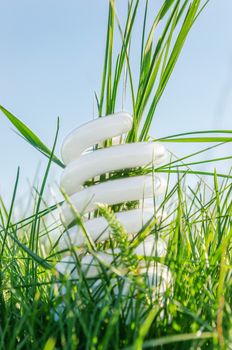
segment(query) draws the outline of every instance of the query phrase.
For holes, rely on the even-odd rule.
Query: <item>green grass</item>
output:
[[[210,159],[206,154],[204,161],[197,157],[232,140],[231,130],[190,131],[183,134],[165,136],[158,140],[152,138],[149,134],[150,127],[160,100],[192,26],[206,4],[199,0],[165,0],[149,28],[146,15],[150,9],[148,1],[128,1],[127,17],[123,28],[117,15],[115,2],[110,0],[102,81],[99,95],[95,93],[99,117],[118,110],[121,98],[125,93],[131,104],[134,120],[133,128],[127,137],[127,143],[142,140],[162,141],[169,146],[171,142],[196,143],[196,147],[200,144],[202,148],[180,158],[173,155],[169,162],[152,171],[166,176],[168,185],[165,194],[155,201],[156,209],[169,214],[160,221],[153,219],[131,242],[127,238],[127,234],[113,215],[121,206],[110,208],[100,205],[98,212],[108,220],[112,230],[112,238],[109,242],[94,244],[86,231],[87,241],[87,251],[92,253],[99,266],[99,278],[87,279],[80,269],[81,263],[74,246],[65,251],[59,251],[57,243],[44,245],[44,241],[57,227],[47,225],[47,219],[61,203],[46,206],[47,182],[51,166],[65,167],[55,153],[59,125],[58,121],[52,149],[47,146],[19,119],[1,105],[0,109],[25,140],[49,159],[40,187],[34,189],[33,214],[15,223],[14,214],[20,171],[17,172],[10,207],[6,207],[4,199],[0,197],[0,349],[87,349],[210,349],[232,349],[232,280],[231,275],[232,249],[232,194],[231,173],[198,170],[198,165],[229,161],[231,156]],[[168,267],[172,275],[172,282],[162,297],[155,296],[146,274],[141,275],[138,264],[141,258],[134,253],[134,248],[150,234],[163,238],[168,245],[166,257],[145,257],[146,266],[164,264]],[[141,51],[138,56],[139,77],[134,76],[130,63],[130,48],[133,43],[133,33],[138,11],[145,11],[141,31]],[[80,278],[73,280],[57,272],[54,266],[67,252],[74,257]],[[98,253],[108,247],[120,247],[122,254],[114,255],[114,263],[109,266],[100,258]],[[116,53],[114,43],[117,29],[121,38],[121,48]],[[147,173],[150,169],[131,169],[126,176]],[[84,225],[80,213],[76,213],[76,219],[79,225]],[[189,185],[189,174],[196,179],[194,187]],[[118,172],[109,175],[115,178],[126,175]],[[107,140],[104,147],[111,146],[111,140]],[[130,287],[128,293],[123,292],[126,285]],[[64,199],[69,200],[64,192]],[[155,34],[159,29],[159,37]]]

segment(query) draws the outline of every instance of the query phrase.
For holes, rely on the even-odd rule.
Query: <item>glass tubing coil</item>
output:
[[[128,113],[123,112],[99,118],[84,124],[72,131],[65,139],[62,145],[61,152],[63,161],[66,166],[61,177],[61,187],[68,196],[70,203],[65,202],[61,208],[61,219],[66,228],[76,217],[70,204],[80,213],[85,214],[94,211],[99,203],[110,205],[133,201],[140,201],[140,208],[115,213],[116,217],[130,235],[136,235],[146,223],[154,217],[154,205],[146,204],[146,199],[158,196],[164,192],[166,187],[166,181],[161,177],[153,174],[110,180],[83,188],[84,183],[88,180],[107,173],[118,170],[142,167],[150,164],[154,167],[159,165],[165,161],[167,153],[163,145],[152,142],[142,142],[126,144],[119,144],[86,153],[86,150],[109,139],[115,140],[132,129],[133,119]],[[88,233],[95,242],[104,241],[110,237],[110,229],[106,220],[102,216],[85,221],[85,226]],[[166,251],[166,244],[161,238],[157,240],[151,235],[135,248],[135,253],[141,256],[148,256],[152,255],[164,256]],[[59,248],[64,249],[72,245],[80,247],[85,245],[85,237],[79,227],[73,226],[64,233],[59,241]],[[88,253],[81,260],[82,269],[86,272],[87,277],[95,277],[100,273],[96,260]],[[73,269],[75,262],[72,257],[67,256],[58,263],[56,267],[61,273],[70,273],[73,278],[78,278],[77,271]],[[166,266],[159,264],[159,270],[156,263],[156,267],[149,267],[148,274],[154,275],[155,270],[156,280],[169,283],[171,276]],[[99,253],[101,258],[109,264],[113,262],[113,255],[108,251]],[[146,269],[141,265],[141,272]]]

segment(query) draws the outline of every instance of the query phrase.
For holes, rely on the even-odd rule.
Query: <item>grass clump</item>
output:
[[[76,263],[80,278],[68,278],[52,268],[59,259],[60,251],[45,256],[41,244],[37,254],[29,249],[29,235],[31,224],[10,224],[7,238],[1,257],[1,347],[9,349],[28,348],[38,349],[45,347],[46,343],[55,339],[55,348],[97,348],[130,348],[134,349],[159,347],[169,349],[194,348],[209,349],[230,348],[231,342],[231,259],[231,185],[227,179],[218,187],[215,175],[215,188],[209,193],[201,182],[195,191],[183,189],[183,178],[178,180],[174,187],[169,188],[166,196],[160,205],[170,214],[158,224],[153,226],[149,234],[163,238],[167,243],[167,251],[164,257],[145,257],[145,271],[141,272],[137,267],[130,263],[129,270],[127,264],[133,257],[133,263],[137,264],[133,251],[134,241],[128,243],[130,248],[123,251],[123,256],[115,251],[113,267],[102,264],[99,260],[98,270],[99,274],[98,278],[86,278],[80,267],[80,259],[76,254],[74,249],[70,246],[70,254]],[[154,294],[154,285],[146,274],[151,264],[158,268],[160,263],[168,266],[172,276],[172,282],[161,295]],[[170,201],[165,202],[169,194],[174,201],[173,209],[168,208]],[[120,248],[125,240],[119,235]],[[107,214],[113,227],[111,214]],[[130,286],[125,294],[125,288]]]
[[[168,180],[165,195],[154,203],[156,212],[162,213],[159,220],[155,217],[131,240],[114,215],[122,206],[109,207],[100,205],[95,215],[102,214],[107,220],[113,233],[109,241],[96,244],[90,240],[86,231],[87,248],[78,255],[75,245],[60,251],[57,242],[51,243],[48,250],[42,240],[61,227],[58,222],[50,226],[45,221],[62,203],[55,203],[51,206],[46,205],[46,185],[52,163],[64,168],[63,162],[54,154],[59,127],[58,123],[54,144],[51,150],[21,121],[1,105],[1,110],[27,141],[49,159],[40,188],[34,189],[34,208],[32,214],[16,222],[13,218],[20,171],[17,174],[10,207],[6,208],[4,200],[0,197],[0,349],[100,349],[215,349],[232,349],[232,299],[231,267],[232,227],[232,194],[231,174],[197,170],[197,165],[228,160],[232,157],[223,157],[201,161],[190,159],[232,140],[230,130],[193,131],[182,134],[166,136],[157,141],[168,142],[191,142],[213,144],[181,158],[173,156],[169,162],[151,171],[158,173],[164,173]],[[192,26],[207,3],[197,0],[164,0],[149,29],[147,21],[149,2],[129,1],[125,26],[121,25],[116,9],[116,1],[110,0],[102,81],[99,97],[95,94],[99,117],[114,112],[119,107],[119,97],[127,93],[133,113],[133,127],[127,136],[126,142],[154,140],[148,135],[156,109]],[[144,10],[144,19],[141,32],[141,51],[138,59],[139,77],[134,77],[130,62],[130,52],[137,13]],[[144,241],[148,235],[164,240],[167,245],[165,254],[140,257],[136,252],[136,247]],[[91,252],[98,277],[88,277],[81,265],[81,258]],[[69,275],[60,273],[55,266],[65,255],[69,256],[69,266],[73,266],[76,272]],[[150,170],[141,168],[106,175],[111,178],[144,174]],[[117,29],[121,39],[120,51],[115,53],[114,42]],[[102,257],[106,249],[111,249],[111,262],[107,263]],[[84,227],[81,213],[76,213],[76,221]],[[196,179],[194,186],[190,186],[188,180],[189,174]],[[134,207],[138,203],[127,203],[126,208]],[[109,146],[113,143],[109,139],[104,146]],[[99,182],[107,180],[102,176]]]

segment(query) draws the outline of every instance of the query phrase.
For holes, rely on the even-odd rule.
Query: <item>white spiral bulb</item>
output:
[[[105,181],[88,187],[82,187],[87,180],[107,173],[118,170],[142,167],[147,165],[156,166],[162,163],[166,159],[167,153],[162,144],[151,142],[142,142],[127,144],[119,144],[89,152],[85,152],[90,148],[107,140],[121,136],[131,130],[133,122],[132,117],[127,113],[118,113],[91,121],[76,129],[67,136],[62,145],[62,158],[66,166],[61,178],[61,187],[69,197],[70,203],[64,203],[61,209],[62,221],[66,227],[75,219],[75,212],[70,208],[70,204],[80,213],[85,214],[94,211],[99,203],[110,205],[133,201],[140,201],[141,205],[136,209],[119,212],[114,214],[130,236],[138,233],[146,223],[154,217],[154,205],[144,205],[147,199],[161,194],[165,191],[166,183],[164,179],[154,174],[136,176]],[[98,217],[86,221],[85,226],[93,241],[104,241],[110,237],[110,228],[105,218]],[[150,256],[155,253],[159,256],[165,256],[166,246],[162,239],[155,240],[153,236],[150,236],[134,250],[139,256]],[[67,248],[71,244],[75,246],[84,246],[85,238],[80,227],[75,226],[65,231],[58,243],[61,249]],[[96,259],[88,253],[82,259],[81,263],[83,271],[89,277],[96,277],[99,273]],[[57,270],[64,274],[68,273],[77,279],[77,272],[72,269],[76,261],[70,257],[66,257],[56,265]],[[161,276],[161,271],[166,271],[162,279],[170,284],[170,273],[164,266],[160,264],[160,272],[158,272],[156,263],[155,274]],[[99,253],[100,258],[111,264],[113,260],[113,254],[109,251]],[[154,274],[154,268],[150,267],[148,273]],[[141,260],[140,265],[142,270],[145,266]]]

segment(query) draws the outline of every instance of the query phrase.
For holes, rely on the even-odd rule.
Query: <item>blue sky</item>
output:
[[[1,45],[0,66],[0,103],[20,118],[49,145],[53,143],[57,116],[60,116],[60,134],[57,153],[62,139],[71,129],[92,118],[93,114],[93,90],[99,91],[104,51],[105,32],[107,17],[107,0],[65,0],[19,0],[2,1],[0,3],[1,20],[0,25],[0,41]],[[168,86],[158,108],[151,134],[159,136],[200,129],[231,129],[232,99],[232,23],[231,19],[232,2],[228,0],[211,0],[204,12],[196,23],[190,35]],[[25,193],[29,187],[28,182],[32,183],[39,165],[42,160],[40,174],[46,164],[41,156],[13,132],[7,120],[0,115],[0,160],[1,164],[0,179],[0,193],[9,198],[18,165],[21,169],[20,192]],[[136,26],[135,39],[133,45],[134,52],[139,51],[140,40],[141,17],[139,17]],[[125,0],[118,0],[118,15],[123,19]],[[151,18],[161,0],[151,0]],[[54,168],[50,181],[59,179],[59,169]],[[183,154],[183,146],[169,145],[178,154]],[[229,145],[223,150],[229,154]],[[192,150],[196,146],[188,146]]]

